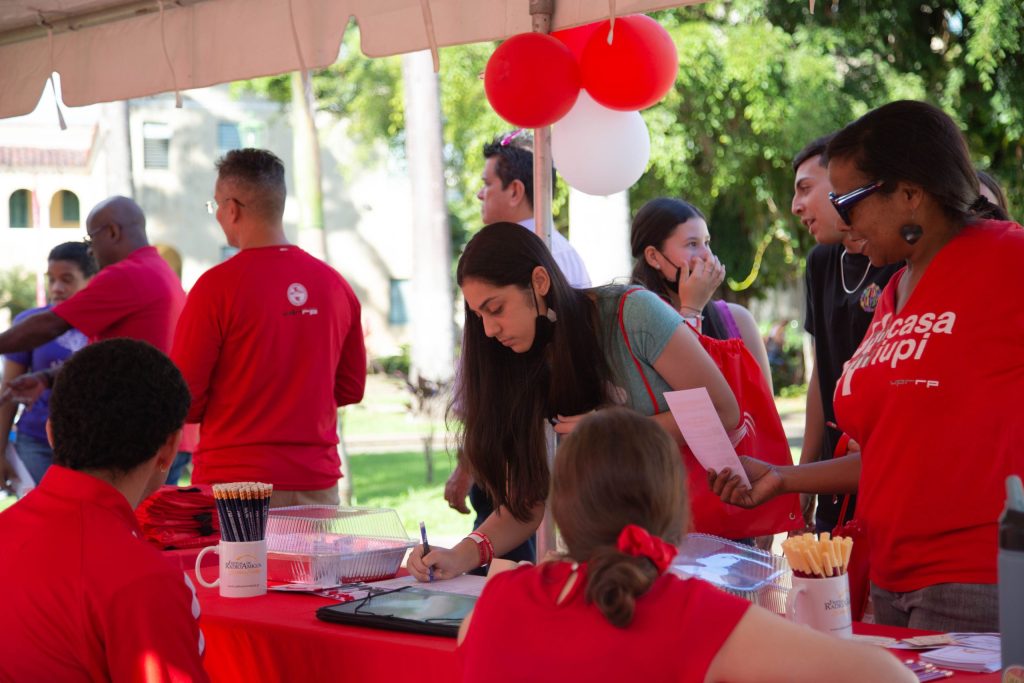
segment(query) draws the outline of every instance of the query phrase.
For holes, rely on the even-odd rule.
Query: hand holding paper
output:
[[[700,387],[695,389],[666,392],[665,397],[673,417],[694,456],[704,468],[719,472],[727,468],[740,477],[741,481],[747,488],[751,486],[743,467],[723,427],[706,388]]]

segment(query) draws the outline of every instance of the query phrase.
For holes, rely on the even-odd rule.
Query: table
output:
[[[205,589],[194,580],[194,564],[197,551],[175,551],[169,554],[177,558],[196,586],[202,611],[201,624],[206,644],[205,666],[214,682],[261,681],[301,681],[308,683],[323,681],[389,681],[405,675],[415,666],[417,683],[450,683],[461,678],[454,639],[363,628],[323,622],[316,619],[315,612],[321,606],[333,604],[331,600],[310,595],[271,592],[262,597],[243,599],[221,598],[216,589]],[[870,624],[855,623],[855,633],[901,638],[925,632]],[[1000,674],[977,674],[959,672],[944,681],[951,683],[999,683]],[[916,659],[916,652],[900,650],[894,653],[902,659]],[[216,559],[212,552],[204,560],[204,567],[211,562],[215,567]]]

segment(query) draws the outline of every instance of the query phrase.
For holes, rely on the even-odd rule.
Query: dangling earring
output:
[[[911,223],[902,226],[899,230],[901,236],[907,244],[912,245],[916,243],[920,240],[924,233],[923,227],[915,223]]]
[[[549,307],[546,312],[546,318],[553,323],[556,322],[558,318],[556,313],[553,309]]]

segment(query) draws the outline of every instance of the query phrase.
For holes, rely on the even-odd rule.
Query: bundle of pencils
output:
[[[231,542],[243,542],[264,540],[269,510],[270,499],[273,489],[273,484],[253,482],[239,482],[213,485],[213,492],[219,517],[222,539]]]
[[[849,564],[854,539],[846,537],[831,538],[829,533],[823,532],[816,538],[814,534],[808,533],[788,538],[782,543],[782,549],[795,575],[807,578],[822,578],[845,574]]]

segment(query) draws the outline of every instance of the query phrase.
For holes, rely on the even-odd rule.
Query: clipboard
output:
[[[473,596],[431,590],[415,586],[407,586],[395,590],[373,593],[361,599],[320,608],[316,613],[317,618],[324,621],[349,625],[456,638],[462,621],[475,606],[477,598]]]

